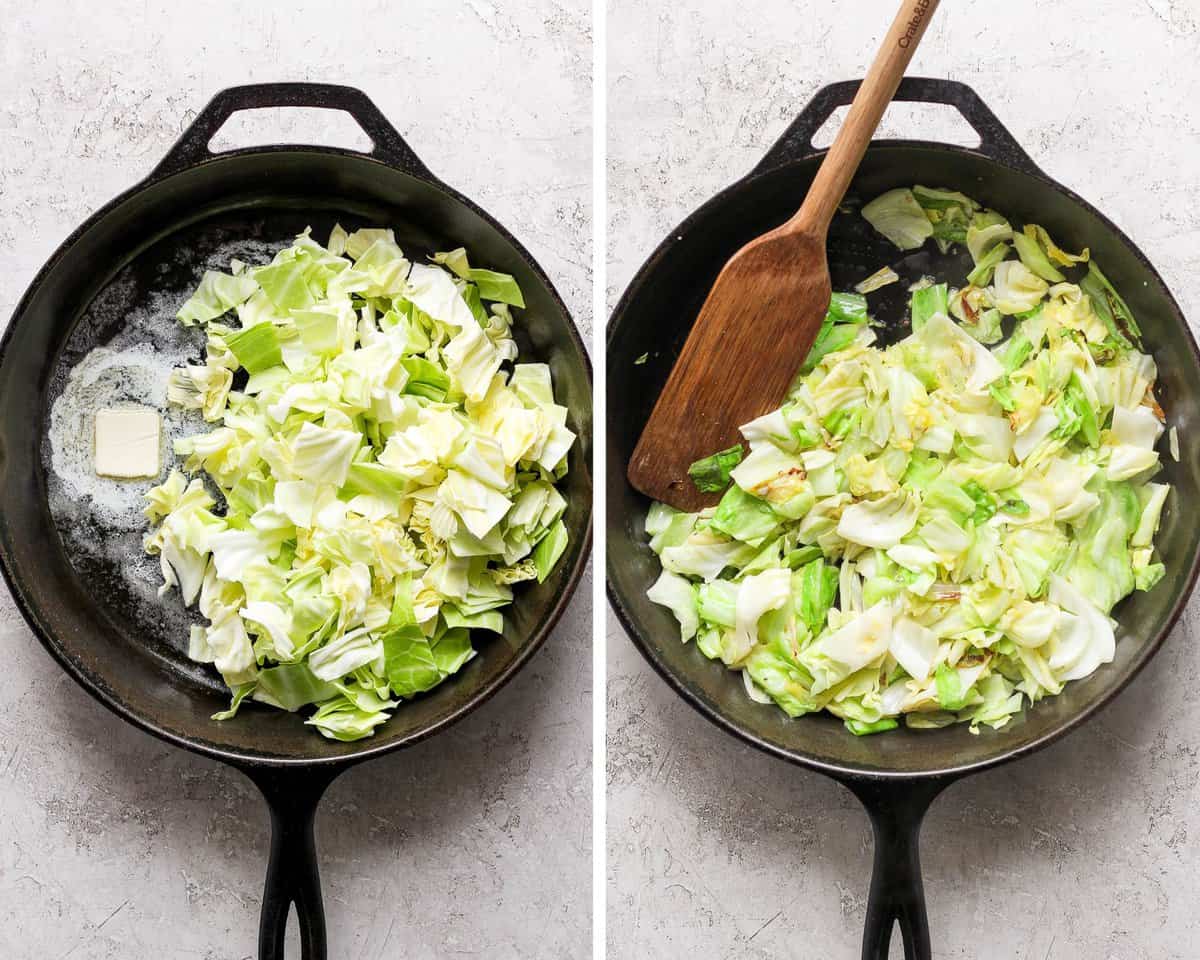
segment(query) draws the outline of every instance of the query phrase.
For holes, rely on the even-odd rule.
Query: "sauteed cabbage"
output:
[[[835,294],[827,320],[783,407],[741,427],[749,453],[738,446],[701,461],[691,471],[702,490],[726,489],[718,506],[689,515],[655,502],[644,525],[663,571],[648,596],[674,612],[684,640],[741,673],[749,696],[795,716],[828,709],[858,736],[898,727],[1003,726],[1024,708],[1114,659],[1114,606],[1133,590],[1151,590],[1165,573],[1153,544],[1170,486],[1155,480],[1165,416],[1154,397],[1155,363],[1141,349],[1133,313],[1086,251],[1067,253],[1038,224],[1019,226],[957,192],[916,187],[891,191],[864,206],[863,215],[902,250],[933,240],[944,250],[965,245],[975,267],[957,286],[923,280],[911,291],[911,335],[887,348],[877,347],[864,296]]]
[[[199,411],[216,426],[211,432],[174,441],[184,467],[148,493],[146,550],[162,559],[163,592],[178,585],[185,605],[196,603],[207,623],[191,627],[189,656],[215,665],[232,691],[232,706],[214,718],[231,719],[246,697],[291,711],[316,706],[307,721],[330,739],[353,740],[370,735],[402,699],[430,690],[473,657],[472,630],[499,632],[516,582],[545,579],[566,549],[565,500],[557,489],[575,436],[566,426],[567,409],[555,403],[547,365],[518,362],[511,309],[525,304],[513,277],[471,266],[463,249],[435,255],[431,264],[409,263],[387,229],[345,231],[339,225],[324,247],[305,232],[264,267],[233,262],[230,274],[209,272],[178,314],[181,323],[206,325],[206,361],[172,371],[168,402]],[[238,325],[221,321],[234,310]]]

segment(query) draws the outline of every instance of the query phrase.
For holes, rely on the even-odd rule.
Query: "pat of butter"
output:
[[[159,414],[155,410],[143,408],[100,409],[95,415],[95,470],[98,475],[123,479],[156,477],[160,469],[160,437],[161,427]]]

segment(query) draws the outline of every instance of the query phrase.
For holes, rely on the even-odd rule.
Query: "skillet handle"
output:
[[[208,147],[213,137],[234,113],[245,110],[278,107],[334,109],[348,113],[374,144],[370,155],[421,179],[437,182],[431,173],[375,104],[361,90],[343,85],[303,82],[282,82],[236,86],[219,91],[200,112],[152,173],[150,178],[159,178],[201,163],[216,156]]]
[[[854,781],[847,784],[863,804],[872,822],[874,837],[874,864],[867,909],[861,960],[888,960],[890,943],[894,925],[899,924],[903,940],[905,960],[932,960],[930,936],[919,857],[919,837],[922,820],[932,802],[950,780],[932,780],[902,786],[871,781]]]
[[[936,78],[904,77],[892,100],[899,102],[914,102],[947,105],[955,107],[980,138],[980,145],[973,151],[1028,174],[1041,175],[1040,170],[1024,149],[973,89],[964,83]],[[831,84],[821,88],[751,173],[757,175],[819,152],[812,139],[837,108],[850,105],[862,82],[855,80]]]
[[[323,793],[344,767],[299,769],[257,767],[244,770],[264,795],[271,813],[271,844],[260,917],[259,940],[259,960],[284,960],[285,935],[290,908],[295,904],[300,934],[302,960],[328,960],[328,951],[324,912],[314,834],[315,813]]]

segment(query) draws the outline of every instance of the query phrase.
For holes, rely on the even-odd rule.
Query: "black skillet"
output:
[[[1197,576],[1200,529],[1179,506],[1200,501],[1200,450],[1185,442],[1179,464],[1164,456],[1162,479],[1173,485],[1157,542],[1168,572],[1154,591],[1134,594],[1117,608],[1118,642],[1115,661],[1033,708],[1006,729],[971,735],[964,725],[933,731],[902,730],[858,739],[827,714],[791,720],[774,707],[749,700],[738,675],[704,658],[694,644],[682,645],[673,615],[644,597],[660,569],[641,528],[648,503],[625,482],[628,457],[709,287],[724,261],[745,242],[784,221],[800,206],[821,158],[811,139],[836,108],[850,103],[859,83],[850,81],[823,88],[750,174],[713,198],[672,231],[632,280],[611,317],[608,331],[607,570],[610,599],[624,627],[651,664],[684,699],[721,727],[768,752],[835,778],[854,792],[866,807],[874,827],[875,853],[862,955],[865,960],[886,960],[894,923],[899,923],[908,960],[927,960],[932,955],[917,851],[922,816],[940,791],[962,776],[1027,755],[1078,726],[1116,695],[1156,652],[1182,610]],[[981,138],[977,149],[913,140],[880,140],[871,145],[849,193],[850,204],[870,199],[889,188],[916,183],[956,189],[1021,221],[1041,223],[1067,249],[1087,246],[1134,311],[1159,368],[1159,399],[1184,438],[1200,423],[1200,355],[1177,304],[1146,257],[1103,215],[1042,172],[973,91],[959,82],[912,78],[904,80],[895,99],[952,105]],[[890,262],[904,280],[868,296],[873,314],[885,323],[884,341],[902,337],[907,284],[923,274],[959,279],[970,269],[962,255],[942,257],[930,248],[902,256],[854,211],[835,216],[827,247],[834,289],[847,289]]]
[[[259,956],[265,960],[281,958],[290,904],[296,905],[304,959],[322,960],[328,951],[313,832],[315,810],[326,786],[349,766],[430,737],[483,703],[531,657],[559,618],[584,569],[590,541],[590,368],[586,352],[561,299],[540,267],[509,233],[475,204],[434,177],[369,99],[354,88],[320,84],[268,84],[233,88],[217,94],[147,179],[105,206],[70,236],[48,261],[18,305],[0,345],[0,568],[22,613],[49,652],[89,693],[126,720],[166,741],[235,766],[257,783],[271,808],[272,840],[260,921]],[[293,715],[256,706],[226,724],[209,719],[229,701],[216,674],[186,659],[186,637],[163,627],[162,603],[178,605],[177,594],[159,602],[132,588],[112,562],[64,549],[63,538],[79,543],[78,518],[52,515],[43,460],[47,415],[63,370],[120,332],[129,314],[167,293],[169,302],[180,304],[203,271],[243,241],[258,248],[282,246],[308,224],[322,238],[336,219],[346,226],[389,225],[410,257],[464,244],[477,261],[515,275],[528,301],[516,330],[523,357],[549,363],[559,399],[570,411],[569,425],[580,437],[571,454],[565,489],[570,547],[547,582],[519,589],[502,634],[477,637],[478,655],[452,680],[402,706],[371,738],[348,744],[326,740]],[[307,146],[270,146],[212,155],[207,144],[236,110],[284,106],[336,109],[349,113],[375,144],[371,153]],[[162,311],[164,337],[179,335],[171,310]],[[84,532],[93,539],[129,537],[99,526]]]

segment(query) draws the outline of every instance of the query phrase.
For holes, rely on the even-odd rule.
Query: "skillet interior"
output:
[[[1200,451],[1187,441],[1200,417],[1200,366],[1196,346],[1176,303],[1144,256],[1108,221],[1076,196],[1044,178],[1016,171],[969,151],[940,145],[885,141],[871,146],[847,198],[867,201],[887,189],[917,183],[957,189],[1017,220],[1042,223],[1065,249],[1087,246],[1134,311],[1159,368],[1159,398],[1181,437],[1181,463],[1164,456],[1163,479],[1173,485],[1157,540],[1168,574],[1152,592],[1133,594],[1114,611],[1120,624],[1115,660],[1085,680],[1069,684],[1062,695],[1041,702],[1002,730],[971,735],[965,725],[930,731],[897,730],[880,736],[856,738],[837,719],[825,714],[792,720],[776,707],[750,701],[737,674],[705,659],[694,644],[681,645],[673,615],[644,597],[660,570],[642,529],[647,503],[624,479],[629,456],[704,297],[724,261],[744,243],[782,222],[801,204],[820,159],[813,156],[737,183],[702,207],[671,234],[641,269],[614,312],[608,335],[607,551],[610,595],[627,629],[650,661],[680,693],[714,721],[770,752],[822,769],[877,776],[924,774],[968,769],[1021,755],[1073,726],[1118,691],[1154,652],[1180,611],[1195,578],[1200,529],[1180,506],[1196,502],[1200,489]],[[846,289],[889,263],[908,281],[926,272],[961,283],[967,269],[926,250],[904,256],[853,212],[835,216],[828,251],[834,289]],[[893,285],[869,296],[872,312],[889,326],[883,340],[899,337],[908,283]],[[642,366],[632,362],[645,352],[650,356]]]
[[[584,562],[590,521],[590,382],[586,356],[568,314],[544,275],[503,231],[451,192],[364,157],[337,152],[288,149],[230,154],[118,198],[73,237],[47,267],[11,321],[0,360],[0,550],[16,598],[50,649],[78,678],[135,722],[194,748],[257,759],[327,759],[373,753],[428,735],[493,692],[535,650],[562,608]],[[203,334],[181,332],[172,315],[207,266],[226,268],[231,253],[259,263],[308,225],[322,241],[336,219],[347,225],[391,225],[409,257],[464,244],[476,261],[516,275],[528,302],[516,332],[523,358],[549,362],[559,400],[571,410],[571,427],[582,439],[573,449],[565,492],[571,545],[550,580],[519,589],[503,636],[477,636],[478,655],[454,679],[397,710],[393,719],[368,740],[346,745],[323,739],[294,716],[260,707],[240,714],[236,722],[220,724],[208,718],[228,701],[217,676],[187,660],[185,619],[176,592],[158,602],[143,575],[128,575],[138,553],[137,534],[88,525],[89,511],[75,511],[42,464],[49,411],[62,386],[62,374],[91,349],[129,332],[132,317],[150,312],[155,347],[191,342],[196,359],[202,354]],[[89,541],[108,545],[105,551],[82,549]]]

